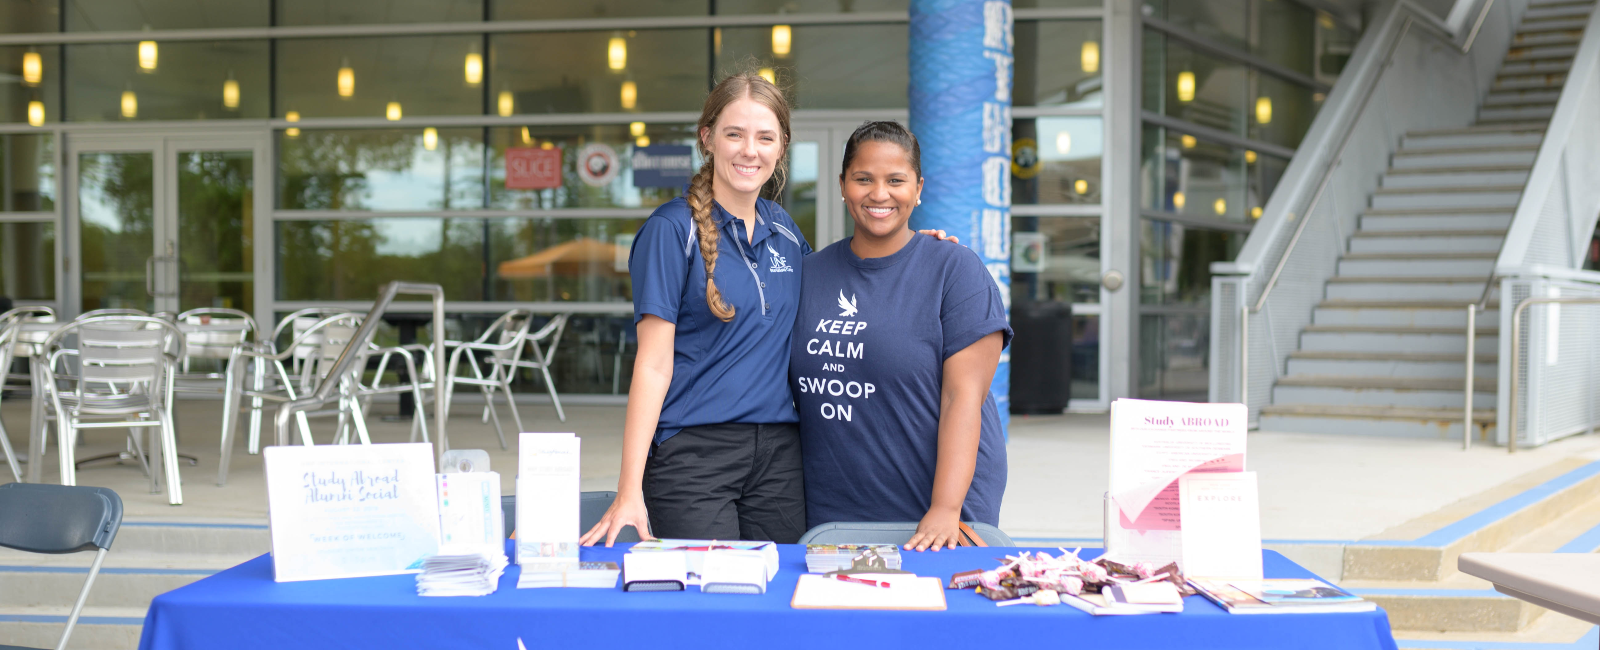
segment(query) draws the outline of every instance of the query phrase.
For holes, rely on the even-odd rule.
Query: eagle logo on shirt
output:
[[[849,299],[845,298],[841,289],[838,300],[838,305],[842,310],[840,316],[846,318],[854,317],[858,311],[856,297],[853,293]]]
[[[769,243],[767,247],[769,251],[771,264],[768,272],[793,272],[793,268],[788,265],[784,256],[780,255]]]

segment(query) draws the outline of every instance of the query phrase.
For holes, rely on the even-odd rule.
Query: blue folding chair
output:
[[[110,489],[97,487],[10,483],[0,486],[0,547],[35,553],[62,554],[94,550],[96,554],[84,585],[69,616],[56,650],[64,650],[107,553],[119,529],[123,515],[123,504],[118,495]],[[0,645],[0,650],[31,650],[15,646]]]
[[[918,522],[831,522],[811,528],[799,539],[799,544],[884,544],[905,545],[915,533]],[[1015,545],[1012,539],[997,527],[980,522],[966,522],[987,546],[1010,547]]]

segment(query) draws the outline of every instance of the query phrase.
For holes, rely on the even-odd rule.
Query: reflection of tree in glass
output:
[[[145,282],[145,264],[153,252],[153,156],[148,153],[84,153],[79,158],[79,187],[84,309],[120,307],[148,308],[149,302]]]
[[[201,307],[223,307],[251,311],[253,284],[250,277],[253,249],[253,151],[229,152],[184,152],[179,155],[178,174],[179,254],[181,258],[180,309],[186,310]]]
[[[373,170],[400,172],[407,168],[418,145],[416,133],[393,130],[365,131],[306,131],[298,139],[280,139],[279,158],[280,179],[279,204],[280,209],[361,209],[361,195],[367,190],[366,172]]]

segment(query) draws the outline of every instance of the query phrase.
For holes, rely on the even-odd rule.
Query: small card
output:
[[[519,438],[519,454],[516,511],[517,515],[516,560],[520,564],[536,561],[559,561],[577,563],[579,559],[580,483],[579,473],[580,439],[571,433],[520,433]]]
[[[454,555],[482,550],[494,554],[503,554],[505,536],[503,528],[503,514],[500,495],[500,475],[495,472],[473,472],[469,473],[448,473],[436,475],[440,510],[441,555]]]
[[[688,571],[687,555],[681,551],[661,551],[644,553],[629,553],[624,556],[623,571],[624,591],[680,591],[685,589]]]
[[[1209,578],[1261,579],[1263,575],[1257,476],[1253,472],[1184,475],[1180,480],[1180,497],[1183,521],[1182,570],[1186,576]]]
[[[1134,605],[1182,605],[1182,597],[1173,583],[1165,581],[1146,583],[1133,583],[1113,585],[1111,589],[1113,599],[1118,603]]]

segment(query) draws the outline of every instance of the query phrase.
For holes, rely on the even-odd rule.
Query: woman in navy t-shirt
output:
[[[846,144],[841,181],[843,199],[856,226],[854,236],[823,249],[806,260],[790,364],[791,385],[800,417],[808,527],[836,521],[919,521],[908,549],[955,547],[961,520],[997,524],[1007,473],[1004,441],[996,401],[988,391],[1000,357],[1011,336],[998,288],[975,253],[968,248],[915,235],[906,225],[921,193],[920,152],[914,136],[896,122],[870,122],[857,129]]]

